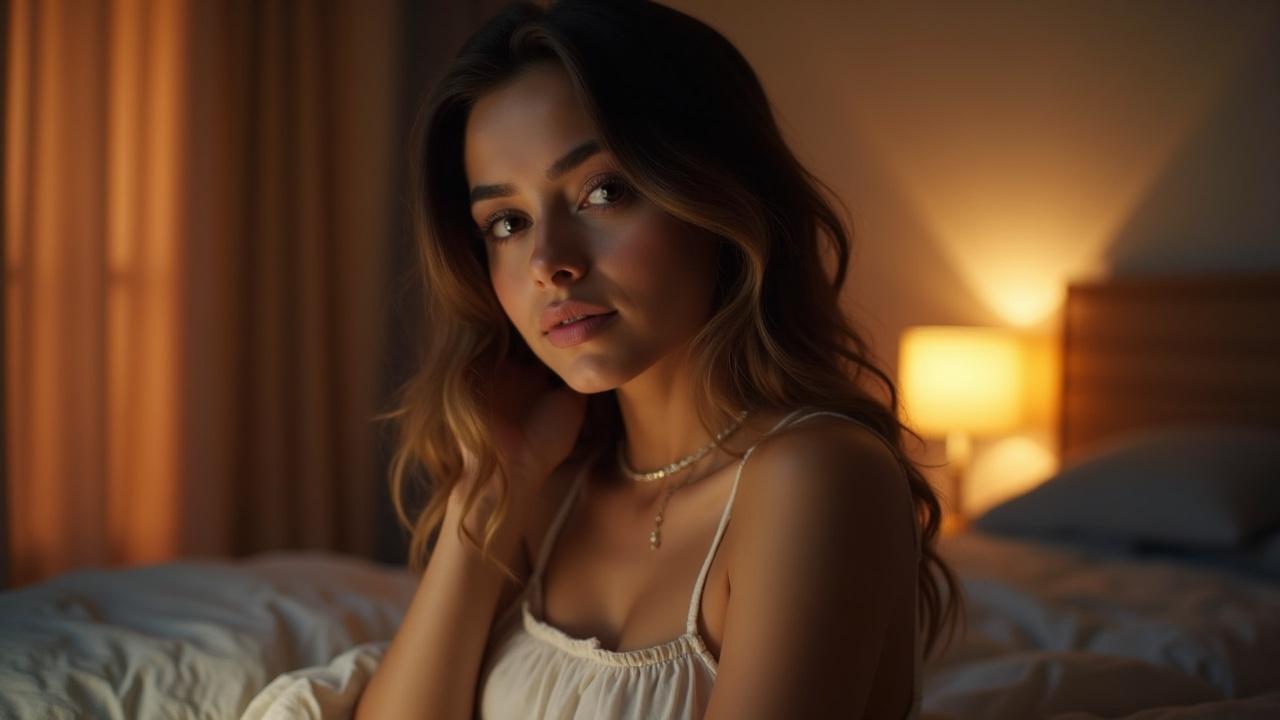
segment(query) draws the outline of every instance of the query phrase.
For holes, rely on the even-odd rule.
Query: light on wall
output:
[[[1017,332],[1002,328],[947,326],[914,326],[904,331],[900,344],[900,389],[906,423],[920,435],[945,438],[948,470],[953,511],[946,520],[950,530],[962,529],[966,524],[963,499],[964,476],[971,457],[971,437],[1009,433],[1021,424],[1023,416],[1024,346]]]

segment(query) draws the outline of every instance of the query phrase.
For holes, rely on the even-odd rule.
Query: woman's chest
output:
[[[697,631],[717,658],[729,597],[727,549],[710,554],[729,488],[712,481],[683,497],[675,492],[663,513],[660,547],[651,550],[649,538],[657,508],[639,508],[624,495],[605,491],[585,492],[573,508],[551,550],[542,580],[544,620],[572,637],[597,637],[605,649],[621,651],[650,647],[670,641],[685,632],[695,586],[705,563],[711,557],[697,614]]]

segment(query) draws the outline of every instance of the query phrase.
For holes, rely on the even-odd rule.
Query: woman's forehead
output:
[[[478,99],[469,113],[464,135],[464,162],[470,184],[509,182],[540,174],[568,149],[594,134],[591,120],[575,94],[567,73],[556,63],[540,63],[524,70],[510,81]]]

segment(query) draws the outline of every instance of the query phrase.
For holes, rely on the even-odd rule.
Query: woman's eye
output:
[[[611,178],[605,180],[595,187],[587,196],[587,205],[608,205],[618,203],[626,194],[626,187],[618,178]]]
[[[629,196],[630,191],[625,182],[618,178],[612,177],[604,180],[591,189],[581,207],[595,207],[607,210],[622,204]],[[500,212],[489,219],[478,228],[482,238],[489,237],[495,240],[504,240],[528,226],[528,221],[518,215],[508,212]]]
[[[485,234],[492,234],[495,238],[504,239],[521,229],[520,223],[523,221],[520,217],[513,215],[501,215],[490,222],[484,230]]]

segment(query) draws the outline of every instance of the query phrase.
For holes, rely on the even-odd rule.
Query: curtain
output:
[[[4,303],[6,526],[11,587],[78,567],[133,565],[195,555],[243,555],[286,546],[371,555],[379,493],[386,493],[373,415],[386,409],[384,373],[391,247],[398,237],[402,164],[398,5],[390,0],[330,2],[9,0],[4,130]]]

